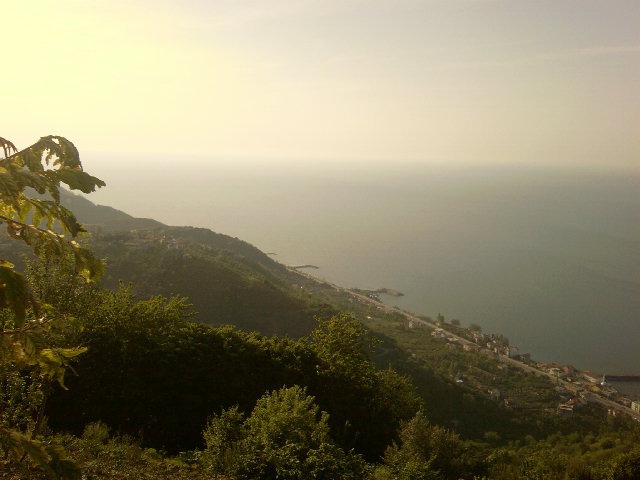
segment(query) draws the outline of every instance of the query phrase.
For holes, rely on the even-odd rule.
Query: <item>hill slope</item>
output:
[[[247,242],[202,228],[168,226],[154,220],[136,218],[110,207],[95,205],[85,198],[65,193],[63,202],[93,234],[90,243],[95,252],[106,260],[108,267],[102,283],[109,288],[114,288],[122,281],[133,284],[134,292],[144,298],[154,295],[178,295],[188,297],[198,321],[211,325],[232,324],[246,330],[256,330],[264,334],[287,334],[295,337],[308,334],[315,324],[313,316],[331,314],[334,310],[303,291],[295,282],[298,276]]]

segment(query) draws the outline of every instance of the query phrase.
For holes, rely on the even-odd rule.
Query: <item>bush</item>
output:
[[[345,452],[333,442],[329,435],[328,416],[325,412],[320,412],[312,396],[306,395],[306,390],[297,386],[268,393],[259,399],[250,416],[246,418],[235,408],[228,409],[210,419],[203,433],[207,447],[201,458],[204,467],[215,473],[228,475],[236,479],[249,479],[253,478],[293,480],[302,479],[359,479],[364,477],[365,464],[359,456]]]
[[[463,445],[457,435],[450,431],[438,426],[432,425],[422,413],[418,412],[412,420],[403,424],[400,433],[400,445],[395,444],[388,448],[384,457],[384,465],[379,467],[374,478],[379,479],[409,480],[456,479],[466,470],[463,464]]]

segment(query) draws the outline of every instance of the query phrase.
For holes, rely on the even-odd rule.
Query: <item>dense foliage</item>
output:
[[[200,322],[212,325],[232,324],[246,330],[256,330],[268,335],[275,334],[299,337],[308,334],[314,327],[313,316],[331,311],[330,307],[292,290],[267,267],[271,262],[255,263],[237,251],[215,246],[217,239],[198,234],[197,229],[167,228],[137,234],[103,234],[94,239],[91,244],[97,254],[107,259],[108,268],[103,279],[103,285],[116,290],[120,281],[130,282],[135,293],[142,297],[161,294],[166,296],[179,295],[188,297]],[[207,243],[195,243],[179,240],[182,236],[199,239]],[[167,245],[166,238],[171,238],[173,243]]]
[[[206,468],[214,472],[226,474],[238,479],[299,479],[303,478],[360,479],[364,476],[365,464],[361,457],[345,451],[332,441],[326,412],[320,412],[312,397],[306,394],[305,389],[296,386],[277,390],[260,398],[251,413],[246,419],[234,406],[211,418],[204,431],[206,448],[201,459]]]
[[[77,285],[73,288],[73,277],[67,277],[70,284],[64,291],[75,299],[72,315],[82,319],[74,333],[68,333],[69,342],[86,345],[89,349],[75,369],[78,374],[68,379],[69,390],[56,389],[46,405],[51,426],[79,433],[87,423],[101,420],[117,431],[138,437],[144,444],[174,452],[199,447],[202,429],[208,416],[217,411],[236,405],[248,413],[263,393],[283,386],[304,385],[316,398],[321,408],[329,412],[335,437],[345,448],[355,448],[369,458],[381,455],[401,420],[412,416],[421,405],[407,379],[389,371],[377,371],[365,353],[366,332],[353,320],[345,316],[320,322],[315,338],[333,337],[332,344],[310,340],[270,337],[240,331],[232,327],[213,328],[189,321],[185,313],[187,305],[184,299],[156,297],[138,302],[126,287],[114,292]],[[341,353],[326,355],[330,349],[343,349]],[[58,293],[59,302],[66,301],[64,294]]]
[[[54,379],[63,387],[65,368],[70,360],[83,352],[84,348],[55,348],[50,344],[48,336],[66,324],[65,314],[38,302],[33,297],[28,283],[9,261],[0,258],[0,358],[0,384],[3,388],[0,397],[0,448],[5,458],[20,459],[28,458],[54,476],[77,477],[77,471],[72,463],[67,461],[63,450],[58,445],[48,445],[37,440],[36,436],[42,424],[42,387],[47,380]],[[87,280],[97,277],[102,271],[102,263],[73,239],[85,231],[71,212],[60,204],[61,184],[88,194],[105,183],[83,171],[78,152],[72,143],[61,137],[47,136],[20,152],[9,140],[0,138],[0,143],[4,156],[0,161],[0,224],[4,224],[10,237],[31,247],[35,255],[44,260],[59,258],[66,256],[72,260],[75,273]]]
[[[410,381],[393,370],[376,368],[370,354],[387,347],[350,316],[342,315],[319,321],[311,335],[297,340],[243,332],[232,327],[210,327],[189,321],[185,299],[157,297],[139,301],[126,286],[115,292],[76,282],[75,277],[55,273],[56,282],[44,281],[53,270],[33,268],[33,284],[54,285],[57,300],[76,309],[73,315],[84,319],[75,330],[67,332],[67,340],[90,347],[76,368],[78,375],[68,378],[69,391],[57,389],[47,402],[51,426],[80,434],[88,422],[103,421],[115,432],[128,435],[143,446],[175,452],[203,448],[202,468],[240,478],[266,474],[279,463],[274,452],[284,453],[273,443],[255,432],[286,427],[278,422],[279,401],[306,405],[308,422],[312,415],[326,433],[326,449],[355,468],[353,453],[380,465],[371,472],[372,478],[483,478],[515,479],[540,473],[540,478],[565,478],[566,472],[583,471],[599,480],[618,478],[611,472],[634,469],[634,445],[640,438],[638,426],[621,418],[609,421],[595,410],[571,421],[547,415],[548,428],[538,430],[537,439],[530,435],[508,437],[523,440],[501,440],[506,428],[513,424],[513,412],[493,413],[486,420],[483,415],[500,409],[490,402],[465,400],[469,394],[458,387],[424,395],[428,414]],[[458,407],[459,419],[478,417],[477,427],[488,425],[480,441],[470,441],[428,420],[434,401],[446,402],[446,394]],[[412,360],[404,363],[421,391],[444,388],[436,378],[423,375]],[[260,406],[271,405],[267,415]],[[279,398],[291,389],[288,399]],[[257,464],[246,463],[249,455]],[[544,434],[556,428],[558,434]],[[330,455],[326,462],[337,463]],[[256,446],[258,436],[264,443]]]
[[[431,425],[422,412],[418,412],[409,422],[403,422],[400,432],[400,442],[389,447],[385,453],[383,465],[376,472],[376,480],[389,479],[404,480],[460,478],[472,470],[472,465],[465,465],[464,450],[464,444],[455,433],[438,426]]]

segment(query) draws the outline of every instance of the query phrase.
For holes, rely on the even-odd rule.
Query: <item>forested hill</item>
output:
[[[97,205],[83,197],[64,191],[62,195],[63,204],[75,213],[81,223],[98,235],[105,233],[118,233],[134,231],[154,231],[159,235],[163,233],[172,237],[177,240],[205,245],[211,248],[227,251],[239,257],[256,263],[272,271],[280,273],[286,270],[282,265],[274,261],[267,255],[257,248],[245,241],[204,228],[198,228],[185,226],[177,227],[171,227],[156,220],[145,218],[137,218],[109,206]]]
[[[132,283],[134,292],[144,298],[158,294],[167,296],[178,295],[188,297],[198,321],[211,325],[232,324],[246,330],[255,330],[265,334],[286,334],[296,337],[308,334],[315,325],[314,316],[334,313],[333,309],[309,295],[296,283],[300,278],[247,242],[203,228],[168,226],[154,220],[134,217],[110,207],[99,206],[80,196],[64,193],[63,202],[92,233],[91,248],[107,262],[108,267],[102,281],[107,288],[116,288],[121,281]]]
[[[71,193],[66,190],[61,190],[61,195],[62,203],[73,212],[82,224],[87,228],[98,227],[103,230],[111,232],[116,231],[126,231],[136,229],[145,229],[165,227],[167,226],[153,219],[141,218],[136,218],[123,212],[108,206],[96,205],[82,196]]]

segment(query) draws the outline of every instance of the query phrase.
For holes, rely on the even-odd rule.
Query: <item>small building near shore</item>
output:
[[[557,414],[560,416],[565,417],[569,417],[573,415],[574,411],[574,406],[569,404],[560,404],[557,408]]]
[[[514,346],[509,346],[507,347],[506,348],[506,355],[510,358],[518,358],[520,357],[520,353],[518,347]]]
[[[444,331],[443,329],[438,327],[439,328],[436,328],[432,331],[431,336],[437,337],[444,336]]]
[[[547,371],[549,374],[554,376],[555,377],[560,378],[563,376],[563,372],[560,368],[556,367],[552,367],[547,370]]]

